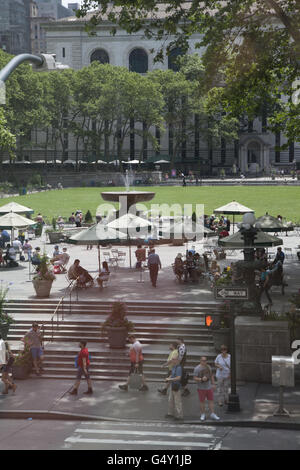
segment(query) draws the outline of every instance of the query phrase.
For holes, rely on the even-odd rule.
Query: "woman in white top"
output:
[[[231,374],[231,357],[228,351],[227,346],[223,345],[221,347],[221,352],[215,360],[216,372],[217,384],[218,402],[219,406],[223,406],[223,403],[228,404],[228,392],[230,384]]]

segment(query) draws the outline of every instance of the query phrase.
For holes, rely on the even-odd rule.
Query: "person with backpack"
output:
[[[177,339],[178,359],[183,371],[183,375],[186,376],[186,374],[184,370],[184,368],[186,361],[187,350],[185,345],[184,343],[184,339],[180,337]],[[187,380],[186,383],[183,385],[182,396],[188,396],[190,393],[189,389],[187,387]]]
[[[195,382],[197,383],[201,414],[200,419],[201,421],[205,421],[206,418],[205,413],[205,400],[207,400],[210,412],[210,418],[217,421],[220,419],[214,412],[214,395],[213,391],[215,387],[214,377],[210,366],[208,366],[206,357],[200,357],[200,364],[194,369],[193,376]]]
[[[183,414],[181,394],[181,381],[183,369],[179,362],[179,359],[173,357],[172,361],[172,367],[171,374],[166,380],[167,383],[170,383],[170,387],[168,399],[168,412],[165,417],[168,418],[172,418],[175,420],[179,421],[183,420]]]
[[[89,373],[90,359],[88,348],[86,346],[87,342],[82,340],[79,342],[80,351],[76,358],[75,365],[77,368],[77,379],[72,390],[68,392],[71,395],[78,395],[78,390],[81,380],[82,375],[84,375],[87,381],[88,389],[84,394],[89,395],[93,394],[92,384]]]

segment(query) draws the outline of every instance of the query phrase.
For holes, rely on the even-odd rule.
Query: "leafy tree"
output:
[[[300,0],[233,0],[226,2],[211,0],[185,2],[177,0],[162,1],[158,0],[117,0],[112,3],[108,0],[85,0],[76,15],[85,17],[91,6],[98,5],[98,10],[90,16],[88,26],[90,30],[104,19],[108,19],[112,24],[112,32],[116,33],[116,24],[130,33],[143,30],[147,39],[157,38],[156,59],[161,60],[165,52],[169,53],[176,45],[187,52],[191,36],[195,33],[202,34],[196,46],[203,49],[203,61],[205,68],[205,84],[208,90],[216,85],[221,78],[227,89],[222,94],[223,102],[227,101],[227,109],[238,118],[242,112],[250,119],[254,116],[260,115],[263,107],[269,110],[271,129],[275,127],[285,132],[289,140],[299,140],[299,124],[296,116],[299,109],[297,103],[292,101],[295,91],[293,87],[299,74],[300,44]],[[278,97],[284,93],[289,98],[288,103]]]
[[[0,108],[0,153],[1,163],[2,161],[2,152],[6,152],[5,151],[9,152],[10,156],[13,157],[13,150],[15,149],[16,145],[16,137],[10,131],[7,126],[7,122],[4,113],[3,109]]]

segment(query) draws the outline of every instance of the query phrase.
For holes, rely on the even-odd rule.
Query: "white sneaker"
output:
[[[201,414],[200,420],[203,421],[205,421],[205,417],[206,419],[205,414]]]
[[[217,421],[221,419],[214,413],[213,412],[210,416],[210,418]]]

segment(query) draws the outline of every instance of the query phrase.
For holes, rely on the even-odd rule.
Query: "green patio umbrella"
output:
[[[218,245],[224,247],[224,248],[241,250],[247,248],[270,247],[278,246],[283,245],[283,240],[277,237],[268,234],[262,231],[257,232],[255,241],[253,246],[245,246],[244,241],[242,237],[242,233],[240,231],[232,235],[224,238],[223,238],[218,241]]]
[[[256,219],[255,226],[261,229],[262,231],[267,232],[283,232],[292,231],[295,229],[294,228],[291,222],[291,224],[283,224],[277,217],[273,217],[267,213],[265,215],[260,217]]]
[[[93,245],[97,246],[98,250],[98,254],[99,272],[100,270],[100,246],[112,243],[119,243],[123,240],[127,240],[126,234],[110,228],[106,225],[98,223],[92,226],[77,233],[68,239],[68,243],[72,244],[81,245]]]

